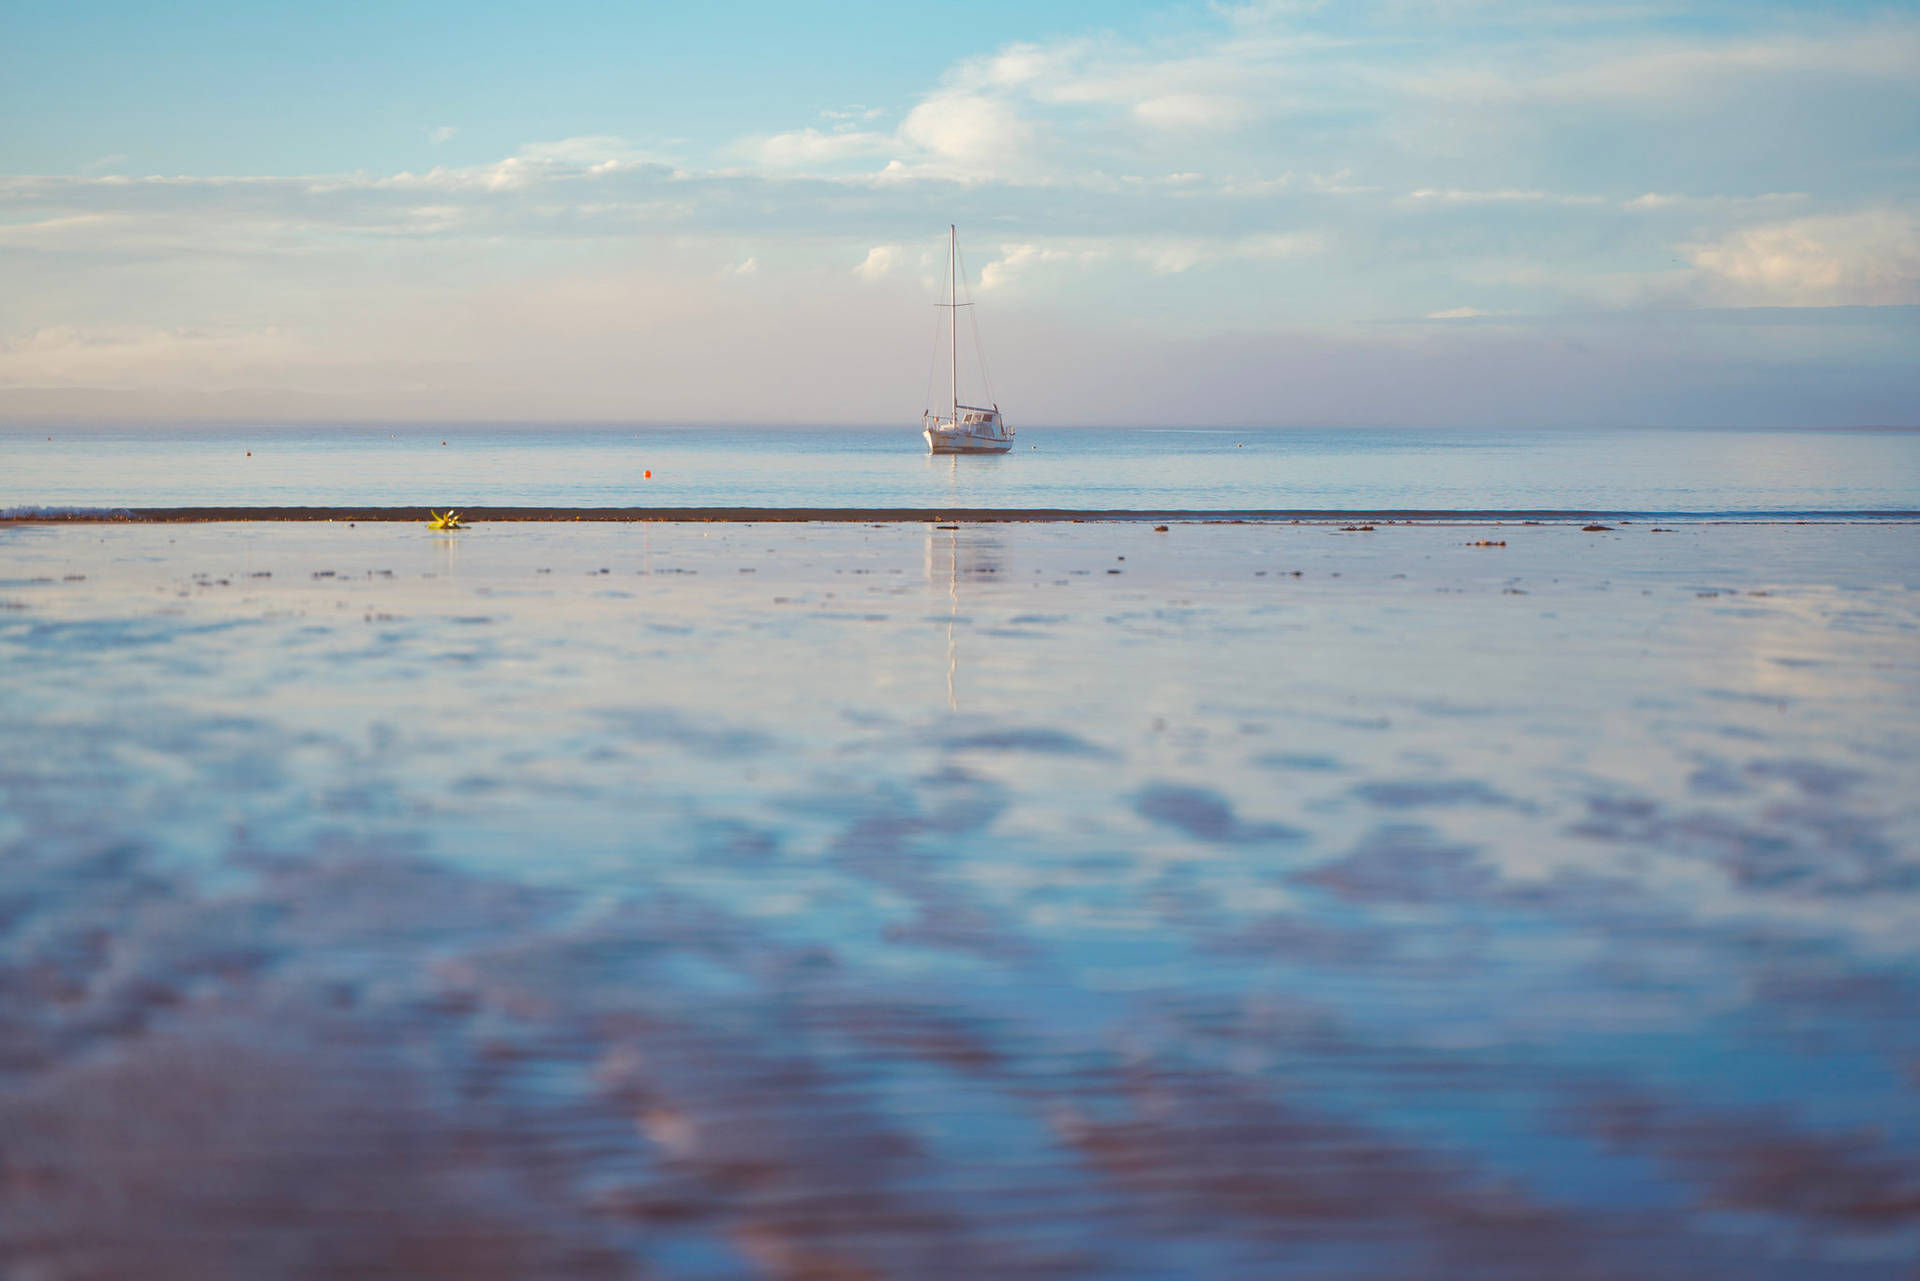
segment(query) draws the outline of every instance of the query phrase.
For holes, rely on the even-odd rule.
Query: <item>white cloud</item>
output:
[[[870,249],[866,257],[853,271],[862,280],[872,282],[885,279],[906,262],[906,255],[900,245],[879,245]]]
[[[734,150],[758,165],[781,171],[831,171],[855,162],[885,159],[887,163],[868,177],[894,183],[932,178],[977,181],[1013,179],[1036,174],[1033,151],[1037,130],[1006,95],[949,88],[933,92],[913,107],[895,132],[863,130],[844,124],[829,131],[810,127],[740,140]]]
[[[1558,97],[1618,100],[1624,96],[1664,97],[1696,94],[1731,76],[1820,73],[1864,78],[1909,77],[1920,62],[1920,41],[1910,29],[1878,32],[1851,32],[1834,36],[1787,35],[1744,40],[1682,42],[1649,50],[1625,51],[1539,83]]]
[[[944,91],[932,95],[913,108],[901,126],[901,136],[947,167],[973,177],[999,176],[1027,168],[1036,130],[1011,104],[997,97],[958,91]]]
[[[409,186],[456,190],[483,190],[501,192],[525,190],[551,177],[587,174],[604,174],[650,164],[661,165],[661,158],[615,136],[582,136],[526,144],[508,158],[487,164],[451,167],[437,166],[423,174],[404,172],[385,178],[369,178],[362,174],[315,179],[315,191],[328,191],[377,184],[401,187]]]
[[[1083,41],[1068,41],[1046,46],[1022,42],[1009,45],[987,58],[966,60],[957,67],[950,78],[956,84],[978,88],[1016,89],[1052,85],[1067,77],[1088,46]]]
[[[106,235],[130,226],[134,221],[121,214],[88,213],[53,217],[27,222],[0,224],[0,245],[24,249],[54,250],[92,247]]]
[[[1504,310],[1486,310],[1470,306],[1460,306],[1426,313],[1424,320],[1456,320],[1492,317],[1511,316],[1517,313]]]
[[[1248,26],[1262,26],[1279,20],[1292,18],[1322,9],[1327,0],[1251,0],[1247,3],[1235,4],[1223,3],[1219,0],[1213,0],[1209,7],[1236,24]]]
[[[868,131],[842,132],[825,132],[811,128],[772,135],[746,143],[742,149],[761,163],[777,168],[798,168],[808,166],[829,165],[852,159],[886,155],[899,149],[899,142],[893,135]]]
[[[1343,169],[1331,174],[1308,173],[1307,184],[1310,189],[1324,194],[1337,195],[1371,195],[1382,191],[1380,186],[1352,182],[1352,171]]]
[[[1230,129],[1246,122],[1254,114],[1244,101],[1221,95],[1197,93],[1167,93],[1140,101],[1132,107],[1132,116],[1154,128],[1166,130],[1217,130]]]
[[[1909,79],[1920,58],[1920,33],[1911,21],[1895,20],[1844,23],[1842,29],[1824,32],[1802,26],[1782,32],[1714,37],[1669,35],[1645,30],[1581,39],[1557,39],[1551,30],[1530,32],[1510,26],[1499,38],[1482,41],[1485,52],[1436,59],[1389,74],[1383,81],[1398,91],[1435,104],[1464,103],[1506,111],[1525,103],[1593,104],[1676,103],[1723,94],[1740,82],[1766,82],[1786,76],[1817,76],[1844,79]]]
[[[1690,259],[1703,275],[1714,298],[1743,306],[1920,305],[1920,217],[1910,210],[1881,208],[1844,215],[1816,216],[1744,227],[1715,242],[1691,247]]]
[[[447,125],[439,125],[428,130],[427,137],[430,143],[437,145],[450,141],[459,131],[457,126]]]
[[[1086,262],[1097,256],[1095,251],[1084,249],[1070,250],[1031,244],[1002,245],[1000,257],[987,263],[979,272],[979,286],[984,291],[991,291],[1005,287],[1036,266],[1049,263],[1074,262]]]
[[[1297,2],[1215,7],[1217,26],[1133,43],[1109,35],[1010,45],[956,62],[890,132],[859,127],[877,114],[873,107],[822,112],[834,127],[794,129],[744,140],[738,152],[769,168],[840,173],[891,186],[927,180],[1094,186],[1164,169],[1237,174],[1240,192],[1251,195],[1275,171],[1316,176],[1301,179],[1326,195],[1366,196],[1394,188],[1443,203],[1618,203],[1671,176],[1650,172],[1638,177],[1634,148],[1615,149],[1570,193],[1562,169],[1577,150],[1543,145],[1543,134],[1610,129],[1627,138],[1648,127],[1645,104],[1662,95],[1685,99],[1657,126],[1665,136],[1690,137],[1716,109],[1729,114],[1710,128],[1749,123],[1748,99],[1818,94],[1817,76],[1839,86],[1920,63],[1920,24],[1896,18],[1798,23],[1745,36],[1676,35],[1616,9],[1588,12],[1477,1],[1436,6],[1369,3],[1339,7]]]
[[[1317,233],[1278,233],[1233,237],[1151,236],[1090,237],[1044,244],[1027,242],[1000,246],[1000,257],[989,262],[980,272],[980,286],[984,291],[1007,287],[1049,265],[1085,266],[1112,261],[1135,263],[1156,275],[1178,275],[1199,267],[1223,263],[1269,261],[1310,256],[1321,252],[1325,244]]]
[[[822,118],[840,122],[839,127],[851,127],[854,122],[872,122],[887,115],[887,109],[883,107],[869,107],[857,104],[838,109],[823,109],[820,113]]]
[[[608,135],[589,135],[523,145],[516,154],[516,160],[539,165],[590,168],[622,163],[635,163],[651,158],[625,139]]]
[[[1607,198],[1599,195],[1557,193],[1534,189],[1467,190],[1422,188],[1408,194],[1410,201],[1452,204],[1548,203],[1570,205],[1595,205],[1607,203]]]

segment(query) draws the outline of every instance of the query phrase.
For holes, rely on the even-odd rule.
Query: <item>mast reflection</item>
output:
[[[928,530],[925,551],[925,574],[929,589],[944,590],[948,598],[949,616],[947,631],[947,696],[950,710],[957,712],[957,626],[959,619],[958,608],[963,589],[997,578],[1006,572],[1007,558],[1005,545],[1001,538],[977,527],[935,526]]]

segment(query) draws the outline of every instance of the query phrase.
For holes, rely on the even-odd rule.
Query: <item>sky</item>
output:
[[[957,225],[993,394],[1015,425],[1816,426],[1920,424],[1920,5],[1495,0],[886,4],[145,4],[0,2],[0,419],[103,418],[914,423],[927,399],[949,223]]]

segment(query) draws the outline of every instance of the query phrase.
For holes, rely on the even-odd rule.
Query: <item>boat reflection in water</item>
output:
[[[956,686],[957,666],[956,630],[961,620],[958,609],[963,582],[970,585],[983,581],[993,581],[1006,572],[1007,550],[1002,539],[975,528],[962,528],[956,525],[929,529],[925,546],[925,575],[930,587],[946,592],[948,600],[947,647],[947,691],[950,710],[959,711]]]

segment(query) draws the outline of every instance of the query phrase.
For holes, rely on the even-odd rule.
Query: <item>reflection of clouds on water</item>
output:
[[[1158,781],[1144,788],[1135,796],[1134,807],[1141,816],[1152,822],[1172,828],[1194,839],[1210,843],[1233,844],[1298,841],[1305,833],[1280,823],[1252,823],[1239,818],[1227,798],[1210,789]]]
[[[39,531],[0,544],[0,719],[19,730],[0,738],[0,1120],[14,1192],[0,1207],[0,1251],[45,1275],[338,1275],[678,1275],[975,1277],[1448,1276],[1905,1277],[1920,1229],[1913,917],[1920,903],[1912,601],[1876,590],[1801,609],[1827,578],[1906,556],[1908,535],[1837,527],[1765,533],[1707,527],[1671,552],[1516,534],[1496,572],[1452,530],[1382,529],[1372,545],[1309,529],[1087,527],[500,527],[476,530],[452,575],[419,529],[180,528]],[[1751,571],[1775,596],[1721,611],[1660,555],[1762,565],[1776,538],[1795,540],[1802,567]],[[1749,654],[1806,657],[1785,699]]]

